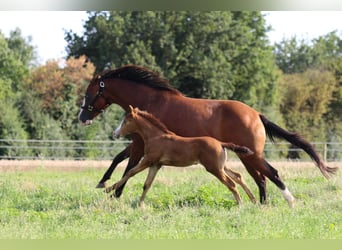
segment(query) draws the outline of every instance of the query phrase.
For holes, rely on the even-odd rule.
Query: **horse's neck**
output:
[[[114,92],[116,97],[115,102],[120,106],[127,111],[129,110],[129,105],[134,107],[138,107],[142,110],[149,110],[151,103],[158,106],[158,103],[163,103],[166,97],[163,91],[158,90],[142,85],[131,83],[125,83],[121,84],[114,84],[115,88],[111,91]]]

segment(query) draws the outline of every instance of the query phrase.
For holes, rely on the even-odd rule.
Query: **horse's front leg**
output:
[[[136,134],[132,134],[132,138],[133,142],[131,145],[130,150],[130,156],[127,167],[126,168],[122,177],[123,177],[133,168],[137,165],[143,156],[144,154],[144,143],[140,136]],[[117,188],[115,188],[115,197],[120,197],[125,186],[126,182],[123,182],[122,185],[117,186]]]
[[[119,181],[113,185],[105,189],[106,192],[108,193],[114,190],[115,190],[120,187],[125,183],[129,180],[128,179],[132,177],[138,173],[142,171],[148,167],[149,167],[150,163],[149,162],[146,158],[144,158],[139,165],[133,168],[127,172],[127,174],[122,177],[120,181]]]
[[[97,185],[96,188],[105,188],[105,183],[111,176],[118,164],[124,160],[129,157],[130,153],[130,148],[131,144],[130,144],[114,158],[111,165],[107,170]]]

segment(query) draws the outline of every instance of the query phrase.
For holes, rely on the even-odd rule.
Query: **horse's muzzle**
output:
[[[81,121],[82,124],[85,125],[91,125],[92,124],[92,120],[87,120],[84,122]]]
[[[85,112],[82,108],[81,110],[78,117],[79,121],[84,125],[91,125],[92,123],[92,118],[91,120],[88,113],[90,112]]]

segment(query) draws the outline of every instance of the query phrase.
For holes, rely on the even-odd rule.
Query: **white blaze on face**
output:
[[[84,107],[85,103],[85,99],[84,97],[82,103],[78,117],[79,121],[80,120],[80,116],[83,109],[81,108]]]
[[[78,116],[79,122],[80,120],[83,124],[87,125],[91,125],[92,124],[92,120],[86,120],[85,122],[81,121],[80,117],[81,119],[81,114],[83,110],[82,108],[81,108]],[[85,106],[85,99],[84,97],[82,103],[81,107],[83,107]]]
[[[124,118],[120,123],[119,125],[115,130],[113,134],[114,138],[119,138],[120,136],[121,129],[124,122]]]

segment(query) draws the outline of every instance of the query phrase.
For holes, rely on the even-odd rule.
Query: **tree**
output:
[[[34,64],[36,59],[36,54],[34,46],[31,45],[32,39],[30,36],[26,38],[22,37],[21,31],[18,27],[16,29],[10,32],[10,35],[7,39],[8,47],[19,61],[28,68],[35,65]]]
[[[49,61],[44,65],[37,68],[31,72],[30,78],[25,84],[24,89],[30,90],[25,92],[27,98],[22,105],[28,120],[34,120],[36,115],[40,115],[39,111],[49,116],[60,124],[60,128],[64,131],[65,135],[73,136],[73,127],[78,123],[77,118],[77,114],[79,110],[79,105],[83,97],[83,93],[93,75],[95,68],[93,64],[86,61],[85,57],[82,56],[78,59],[70,58],[65,62],[65,66],[61,67],[58,61]],[[33,109],[39,113],[29,115],[30,111],[25,109],[25,106],[33,106],[27,104],[32,99],[36,100]],[[49,119],[43,119],[41,120],[49,121]],[[50,138],[39,138],[42,139],[52,139]]]
[[[308,87],[311,88],[314,86],[307,86],[298,98],[305,98],[303,95],[311,94],[312,102],[321,103],[324,107],[325,112],[318,113],[312,112],[309,119],[313,120],[322,115],[321,120],[326,124],[324,132],[326,133],[325,141],[342,141],[342,63],[342,39],[334,31],[312,40],[311,43],[302,41],[298,42],[295,37],[289,40],[284,40],[275,46],[276,61],[278,66],[285,74],[281,82],[286,82],[288,78],[295,78],[302,81],[302,77],[305,72],[323,72],[323,75],[316,74],[317,80],[322,80],[321,84],[322,89],[326,83],[323,78],[329,73],[334,77],[334,84],[329,79],[330,85],[326,86],[329,90],[328,93],[323,90],[317,90],[320,96],[315,95],[315,92],[308,92]],[[311,131],[311,125],[306,124],[309,126],[303,128],[303,131]],[[282,85],[282,87],[286,93],[287,86]],[[297,83],[301,86],[306,83],[300,82]],[[293,109],[293,107],[289,107],[285,110]],[[290,98],[296,98],[290,95],[289,95]],[[316,133],[320,132],[317,128]],[[312,80],[307,83],[311,84]],[[331,86],[335,87],[331,90]],[[291,117],[286,118],[291,120]],[[320,135],[319,138],[323,139]],[[323,104],[321,98],[323,98]],[[292,105],[290,102],[288,105]],[[281,109],[284,111],[284,107]]]
[[[320,67],[324,68],[332,72],[335,76],[336,86],[332,94],[332,99],[329,105],[328,111],[325,115],[325,120],[328,125],[328,132],[327,139],[330,141],[342,141],[342,39],[336,33],[336,31],[333,31],[324,36],[318,38],[313,41],[313,55],[314,59]]]
[[[20,100],[20,89],[22,84],[29,73],[29,61],[34,59],[33,53],[34,49],[30,44],[30,40],[28,41],[21,37],[21,33],[19,29],[17,29],[10,33],[10,37],[6,38],[0,31],[0,112],[0,139],[26,139],[28,136],[24,128],[24,122],[18,109],[18,100]],[[1,149],[0,154],[10,156],[21,152],[23,151],[19,149],[14,148],[10,150]],[[15,146],[15,142],[4,142],[10,145]],[[25,141],[20,146],[25,146]]]
[[[282,72],[286,74],[301,73],[308,69],[308,68],[313,67],[314,62],[312,52],[312,48],[303,40],[298,41],[296,37],[292,37],[291,39],[283,39],[280,43],[276,43],[274,51],[277,65],[282,71]]]
[[[115,68],[129,63],[142,65],[161,73],[177,88],[188,96],[208,98],[238,99],[259,108],[274,104],[275,99],[273,95],[275,90],[274,83],[276,79],[274,61],[271,48],[268,44],[267,35],[268,28],[262,15],[258,12],[233,12],[221,11],[207,12],[185,11],[180,12],[166,11],[151,11],[137,12],[115,11],[113,12],[89,12],[89,18],[84,25],[85,31],[82,37],[70,31],[66,33],[67,48],[68,56],[78,57],[84,54],[95,64],[98,72],[108,68]]]
[[[326,133],[328,127],[325,121],[325,116],[329,110],[329,104],[333,98],[333,94],[336,84],[334,76],[330,71],[322,70],[308,70],[303,73],[289,74],[283,76],[280,82],[280,87],[282,99],[281,100],[280,110],[284,117],[286,128],[292,131],[299,131],[306,138],[311,141],[325,141],[327,136]],[[289,156],[297,158],[300,156],[296,153]]]
[[[279,43],[276,43],[274,51],[276,59],[277,66],[281,69],[283,73],[289,74],[296,73],[301,73],[310,68],[319,68],[329,70],[336,70],[336,59],[341,58],[342,54],[342,40],[336,33],[336,31],[327,34],[328,35],[321,36],[316,39],[313,39],[311,42],[303,40],[298,41],[296,37],[287,40],[285,39]]]

